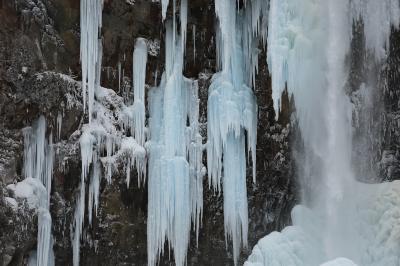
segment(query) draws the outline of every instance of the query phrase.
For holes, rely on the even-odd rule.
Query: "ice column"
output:
[[[134,97],[133,109],[134,133],[134,137],[137,143],[143,146],[145,142],[145,81],[146,75],[147,53],[147,45],[146,40],[142,38],[138,38],[136,41],[135,48],[133,55],[133,75]]]
[[[219,22],[219,27],[217,39],[218,62],[222,70],[214,75],[209,89],[208,108],[208,136],[207,159],[209,181],[217,191],[220,191],[221,179],[223,177],[224,213],[224,223],[226,239],[232,241],[235,266],[240,253],[240,245],[247,246],[248,219],[247,202],[245,131],[247,133],[248,154],[252,156],[253,168],[253,178],[255,182],[256,156],[257,107],[255,96],[248,86],[252,79],[246,79],[246,73],[251,70],[243,67],[254,65],[248,61],[255,58],[245,51],[246,47],[252,40],[243,37],[244,22],[243,11],[236,12],[236,1],[224,0],[216,0],[215,9]]]
[[[49,266],[54,265],[54,258],[52,255],[52,236],[51,231],[52,221],[49,210],[50,204],[50,200],[51,184],[53,172],[54,154],[52,140],[52,134],[49,135],[49,142],[46,138],[46,122],[44,117],[40,116],[38,120],[34,123],[33,129],[29,127],[23,130],[24,140],[24,172],[25,178],[36,178],[40,180],[43,185],[43,190],[40,194],[38,212],[38,232],[37,255],[37,259],[36,261],[38,266]]]
[[[85,111],[87,102],[86,97],[86,93],[88,90],[88,107],[89,121],[91,121],[96,87],[95,83],[99,54],[98,44],[99,32],[102,25],[102,14],[103,0],[81,0],[80,7],[80,26],[81,30],[80,47],[80,53],[82,69],[82,94]]]
[[[156,265],[157,261],[164,250],[164,244],[167,239],[169,245],[174,251],[175,264],[179,266],[185,265],[190,235],[191,220],[198,231],[202,210],[202,182],[205,168],[202,164],[202,157],[203,149],[202,138],[199,132],[198,116],[199,104],[197,83],[182,76],[183,60],[183,52],[182,41],[177,34],[173,23],[166,22],[166,69],[159,87],[150,90],[150,118],[149,122],[150,138],[148,142],[149,156],[149,164],[148,223],[147,227],[148,237],[148,266]]]

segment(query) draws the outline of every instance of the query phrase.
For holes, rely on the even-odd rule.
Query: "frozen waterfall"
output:
[[[352,106],[348,92],[349,67],[347,61],[352,37],[353,23],[358,20],[363,21],[366,51],[373,54],[377,63],[382,63],[387,57],[388,42],[392,26],[398,27],[400,14],[398,1],[341,0],[321,1],[271,0],[269,16],[267,60],[272,79],[272,85],[274,105],[277,115],[280,108],[280,98],[285,88],[293,94],[303,143],[302,158],[298,160],[298,173],[302,187],[303,203],[307,208],[299,206],[292,211],[293,226],[285,228],[281,233],[274,232],[259,241],[245,265],[394,265],[399,265],[400,256],[396,250],[398,244],[392,239],[398,237],[395,229],[389,238],[378,233],[399,226],[393,219],[394,213],[388,214],[387,222],[380,221],[381,208],[390,207],[391,212],[398,213],[399,207],[392,207],[393,202],[399,202],[398,183],[386,184],[366,185],[356,181],[352,163]],[[376,245],[377,238],[385,248],[369,248]],[[285,252],[276,252],[277,247],[285,249]],[[341,256],[353,260],[339,259]]]

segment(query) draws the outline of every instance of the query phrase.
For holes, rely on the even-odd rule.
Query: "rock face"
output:
[[[80,159],[79,142],[80,128],[85,118],[82,112],[80,82],[79,43],[79,0],[0,0],[0,227],[0,260],[3,265],[25,265],[30,251],[36,250],[37,234],[37,218],[34,211],[28,209],[24,200],[19,200],[13,205],[6,198],[12,198],[5,186],[22,179],[23,151],[23,140],[21,130],[43,114],[47,118],[48,130],[56,136],[58,114],[62,114],[62,128],[60,138],[55,138],[56,148],[56,160],[51,199],[51,212],[53,220],[54,246],[56,265],[72,265],[72,255],[70,232],[75,204],[75,198],[80,178]],[[289,213],[296,200],[293,162],[290,151],[291,141],[291,105],[288,94],[284,98],[279,121],[275,123],[271,97],[270,80],[264,55],[262,53],[255,92],[259,107],[258,141],[257,148],[257,184],[248,181],[249,219],[249,250],[243,250],[243,259],[259,238],[290,223]],[[109,185],[102,181],[98,215],[92,226],[85,228],[81,251],[81,265],[143,265],[147,263],[146,246],[147,186],[139,187],[135,183],[127,190],[123,171],[113,177],[113,183]],[[106,0],[104,4],[102,33],[104,50],[102,76],[102,85],[123,94],[125,86],[130,86],[132,73],[132,54],[135,38],[145,37],[151,43],[145,83],[151,86],[160,79],[164,63],[164,36],[160,2],[144,0],[129,1],[121,0]],[[214,26],[215,18],[213,1],[191,0],[189,7],[187,49],[185,61],[185,75],[190,78],[199,79],[201,104],[201,122],[206,123],[206,109],[208,85],[215,70],[215,37]],[[203,222],[197,247],[194,232],[191,240],[188,257],[188,265],[232,265],[232,255],[225,245],[223,222],[222,195],[215,195],[204,180],[204,207]],[[167,253],[161,260],[160,265],[172,265]],[[123,78],[119,87],[118,64],[121,64]]]

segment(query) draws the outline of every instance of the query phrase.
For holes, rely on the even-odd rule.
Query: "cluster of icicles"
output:
[[[81,1],[81,39],[82,83],[84,96],[88,92],[88,101],[83,97],[88,110],[89,123],[83,126],[81,140],[82,173],[80,191],[77,200],[73,230],[73,265],[79,265],[79,251],[84,221],[86,180],[90,172],[88,208],[89,224],[92,220],[92,212],[96,213],[99,197],[99,183],[102,164],[109,183],[117,161],[123,158],[129,186],[131,168],[137,168],[139,186],[148,179],[148,212],[147,227],[148,265],[155,265],[163,252],[165,242],[172,248],[176,265],[184,265],[190,238],[191,224],[195,229],[197,238],[202,219],[203,199],[203,178],[207,171],[203,163],[203,154],[206,149],[209,183],[219,193],[223,183],[225,238],[232,241],[235,264],[239,256],[241,244],[246,246],[248,225],[246,180],[246,152],[253,162],[253,176],[255,181],[257,106],[251,87],[254,83],[258,54],[258,33],[266,19],[267,5],[265,1],[252,1],[245,10],[238,12],[235,1],[227,0],[216,1],[216,12],[219,18],[218,37],[218,65],[220,72],[214,75],[209,91],[208,110],[208,140],[205,144],[200,131],[198,85],[196,80],[185,78],[183,74],[187,26],[188,2],[184,0],[180,1],[179,22],[175,16],[177,7],[174,0],[172,4],[173,18],[165,21],[165,69],[158,87],[150,88],[148,97],[149,117],[146,127],[146,111],[145,83],[148,46],[145,39],[137,38],[133,55],[133,98],[126,98],[118,118],[121,122],[123,130],[117,130],[109,121],[101,99],[107,96],[106,89],[100,87],[101,52],[101,41],[100,37],[102,0]],[[162,1],[162,14],[164,21],[169,1]]]

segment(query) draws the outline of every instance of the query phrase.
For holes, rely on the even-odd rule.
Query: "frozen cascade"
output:
[[[84,108],[86,112],[86,103],[88,106],[89,122],[92,118],[92,115],[95,91],[96,87],[96,77],[100,62],[98,61],[100,52],[98,46],[98,41],[101,25],[102,27],[102,16],[103,0],[80,0],[80,27],[81,31],[80,46],[80,53],[82,69],[82,93]],[[88,104],[86,98],[86,92],[88,92]]]
[[[149,152],[148,205],[147,234],[148,266],[154,266],[164,251],[164,243],[168,239],[168,246],[174,250],[175,264],[180,266],[185,265],[190,235],[191,220],[195,228],[197,236],[201,219],[203,203],[203,194],[202,182],[205,171],[202,162],[203,147],[202,138],[199,132],[199,110],[198,87],[197,82],[184,78],[182,74],[183,66],[183,37],[176,33],[175,23],[168,21],[166,25],[166,69],[159,87],[152,88],[149,95],[150,111],[149,128],[150,138],[147,144]],[[180,28],[185,32],[184,27]]]
[[[223,182],[224,208],[224,223],[226,240],[232,240],[235,266],[239,257],[240,245],[247,246],[248,219],[246,177],[245,131],[247,131],[247,137],[248,157],[251,153],[253,172],[253,179],[255,183],[256,159],[257,105],[252,90],[247,86],[251,86],[253,74],[249,75],[245,74],[254,71],[252,62],[258,54],[251,49],[242,49],[253,42],[253,33],[258,30],[246,25],[250,19],[242,11],[236,12],[236,2],[227,0],[216,0],[215,9],[219,22],[219,27],[217,31],[217,60],[222,71],[214,75],[209,89],[208,108],[208,136],[207,159],[209,183],[213,186],[215,190],[220,191],[221,177]],[[247,9],[252,7],[249,1]],[[247,35],[248,31],[252,32]]]
[[[392,242],[393,237],[378,239],[381,232],[392,226],[397,228],[397,223],[389,217],[388,223],[376,223],[381,209],[390,206],[391,215],[398,211],[398,207],[392,207],[393,202],[397,202],[398,192],[390,192],[393,198],[387,199],[385,189],[391,190],[391,184],[374,185],[368,186],[355,181],[351,163],[352,131],[351,103],[346,91],[346,84],[348,77],[346,62],[352,36],[352,26],[355,20],[361,19],[364,23],[365,45],[368,51],[374,55],[377,62],[385,60],[391,26],[398,26],[400,13],[398,1],[344,0],[335,1],[271,0],[269,14],[267,61],[272,78],[272,85],[274,105],[277,116],[280,110],[280,98],[285,87],[294,97],[298,120],[304,146],[303,157],[298,163],[302,188],[303,203],[311,209],[295,208],[294,227],[285,228],[281,233],[272,233],[261,240],[245,265],[274,265],[287,264],[290,260],[292,265],[318,265],[330,260],[325,265],[379,265],[399,265],[399,255],[394,251],[399,244]],[[302,246],[296,249],[298,241],[308,237],[309,247],[301,240]],[[275,252],[278,246],[282,249],[282,244],[289,246],[284,252]],[[333,260],[340,257],[345,257],[354,261],[339,259]],[[379,202],[382,206],[377,206],[372,199]],[[383,243],[384,248],[375,246]],[[315,228],[311,228],[308,224],[313,224]]]
[[[38,198],[38,235],[37,254],[36,265],[41,266],[45,265],[49,266],[54,265],[54,258],[52,255],[52,231],[51,233],[52,221],[49,210],[50,204],[51,185],[53,172],[54,154],[52,139],[52,134],[49,135],[49,140],[46,139],[46,119],[41,115],[38,120],[34,123],[33,128],[28,127],[23,130],[24,140],[24,170],[25,180],[32,178],[38,179],[42,185],[39,189]]]

